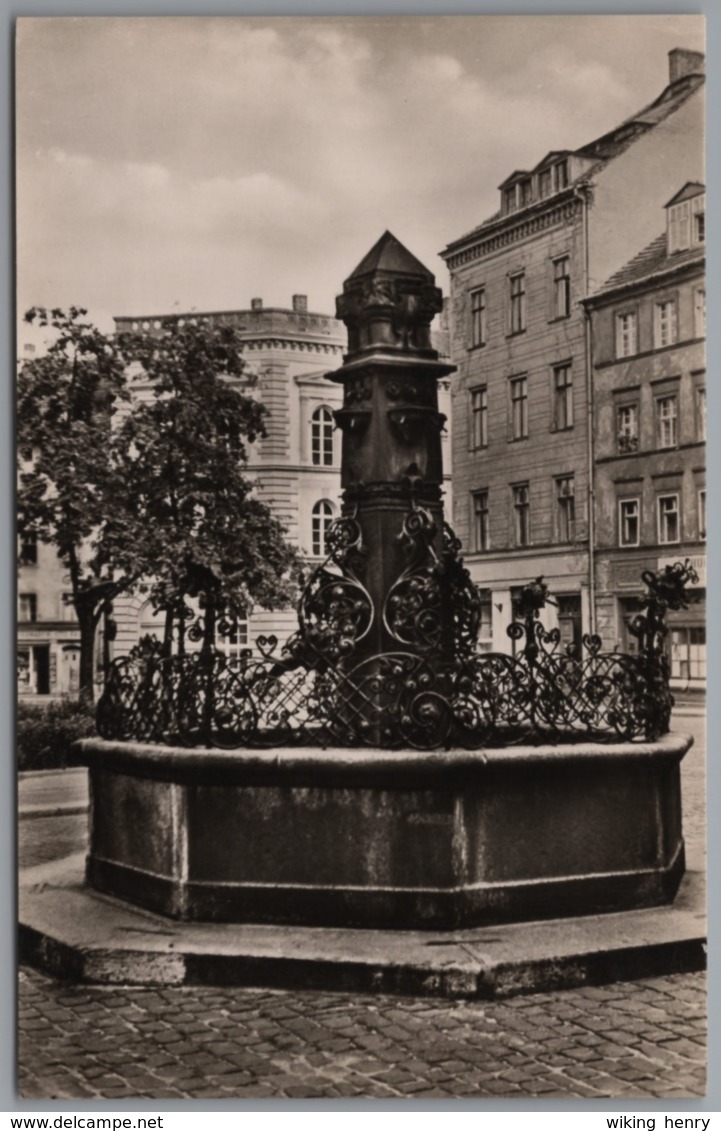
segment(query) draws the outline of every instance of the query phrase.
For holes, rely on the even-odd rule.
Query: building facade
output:
[[[666,206],[666,230],[608,281],[586,304],[591,320],[594,371],[595,551],[597,630],[607,648],[635,649],[636,641],[628,626],[639,609],[642,572],[689,559],[699,576],[690,608],[668,613],[671,678],[675,690],[703,689],[706,673],[706,464],[706,388],[705,193],[703,184],[690,182],[674,195]]]
[[[160,333],[167,321],[206,320],[233,327],[239,334],[249,369],[258,379],[251,392],[268,408],[267,434],[250,449],[249,474],[255,481],[258,496],[270,506],[310,568],[326,558],[326,532],[340,512],[340,434],[335,425],[334,412],[342,403],[342,388],[324,375],[339,368],[348,342],[345,325],[330,315],[308,311],[306,295],[294,295],[291,308],[265,308],[260,298],[251,299],[250,309],[115,318],[117,332]],[[68,601],[70,585],[52,547],[37,544],[22,547],[19,575],[18,648],[19,695],[25,699],[74,694],[79,687],[79,640],[73,607]],[[104,653],[109,659],[127,653],[145,634],[163,634],[164,615],[155,613],[146,594],[121,595],[114,601],[113,616],[117,633],[107,647],[100,639],[96,651],[98,682],[102,680]],[[275,634],[282,642],[298,627],[295,608],[270,611],[258,609],[227,638],[218,638],[217,645],[233,659],[254,646],[257,636]],[[448,335],[442,324],[434,335],[434,346],[448,359]],[[447,491],[450,497],[450,442],[448,430],[443,436]],[[133,383],[134,396],[151,397],[152,385],[136,378]],[[449,415],[450,385],[444,381],[439,396],[442,411]]]
[[[449,244],[442,254],[451,274],[451,355],[459,370],[452,379],[454,525],[464,544],[467,564],[483,595],[482,647],[503,651],[513,648],[505,630],[512,617],[513,599],[524,584],[543,574],[557,603],[543,611],[547,627],[559,627],[563,643],[579,643],[582,633],[595,630],[594,578],[589,547],[594,542],[593,461],[590,427],[592,367],[590,329],[582,302],[627,260],[629,248],[640,248],[657,234],[658,211],[687,176],[703,181],[703,55],[678,49],[670,53],[669,83],[655,101],[618,127],[580,149],[551,151],[531,170],[517,170],[500,185],[500,211],[472,231]]]

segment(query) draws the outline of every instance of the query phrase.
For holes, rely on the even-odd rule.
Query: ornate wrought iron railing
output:
[[[428,512],[412,503],[403,528],[408,564],[389,591],[383,610],[376,610],[354,567],[363,551],[359,526],[352,515],[340,519],[331,531],[329,559],[310,577],[299,606],[299,629],[283,648],[274,636],[257,639],[257,654],[247,651],[235,662],[215,648],[167,656],[159,641],[147,636],[130,654],[113,662],[96,714],[101,737],[188,746],[269,747],[296,745],[327,747],[370,746],[428,749],[457,745],[470,748],[528,742],[655,740],[668,731],[673,703],[665,645],[667,610],[687,607],[692,598],[686,587],[698,579],[687,561],[641,575],[648,590],[628,628],[639,644],[636,654],[603,651],[599,636],[584,635],[581,647],[562,646],[559,629],[545,629],[539,615],[551,598],[542,577],[524,588],[507,631],[516,646],[514,655],[476,651],[481,604],[450,528],[446,528],[442,554],[434,549],[435,528]],[[356,660],[353,655],[378,615],[397,648]],[[446,619],[439,616],[440,607],[452,608],[452,641],[440,639]],[[233,621],[218,610],[218,625],[230,632]]]

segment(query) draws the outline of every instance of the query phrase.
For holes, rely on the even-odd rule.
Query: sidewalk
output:
[[[51,770],[21,773],[18,778],[18,816],[20,820],[31,818],[61,816],[69,816],[86,812],[89,804],[87,771],[83,766],[61,770]]]

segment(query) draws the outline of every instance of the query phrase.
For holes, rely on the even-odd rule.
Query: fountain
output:
[[[81,743],[90,769],[91,811],[87,882],[93,889],[176,919],[219,922],[442,929],[648,907],[673,900],[684,870],[679,767],[691,739],[668,734],[671,704],[663,647],[663,611],[685,601],[686,565],[648,576],[649,596],[633,627],[639,639],[638,655],[604,654],[596,637],[585,638],[583,656],[561,650],[557,632],[544,630],[538,615],[548,597],[542,578],[526,588],[508,633],[517,640],[516,656],[476,652],[479,603],[455,538],[443,521],[441,435],[436,382],[454,370],[431,348],[430,325],[442,302],[433,277],[389,232],[384,234],[345,283],[337,308],[350,333],[343,367],[328,378],[343,385],[344,402],[335,419],[342,432],[343,514],[329,535],[330,557],[311,577],[300,601],[298,631],[282,649],[269,637],[238,668],[208,651],[167,657],[152,640],[115,663],[97,711],[100,738]],[[225,610],[212,610],[222,629]]]

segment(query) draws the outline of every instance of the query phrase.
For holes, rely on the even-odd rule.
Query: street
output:
[[[68,985],[23,968],[20,977],[19,1089],[26,1099],[213,1098],[466,1097],[683,1098],[705,1094],[706,979],[703,974],[678,975],[522,997],[491,1003],[199,987],[162,989]],[[703,719],[683,716],[675,726],[694,734],[695,744],[683,763],[683,806],[688,868],[703,868],[705,791]],[[85,839],[84,815],[20,820],[20,854],[25,866],[81,849]]]

